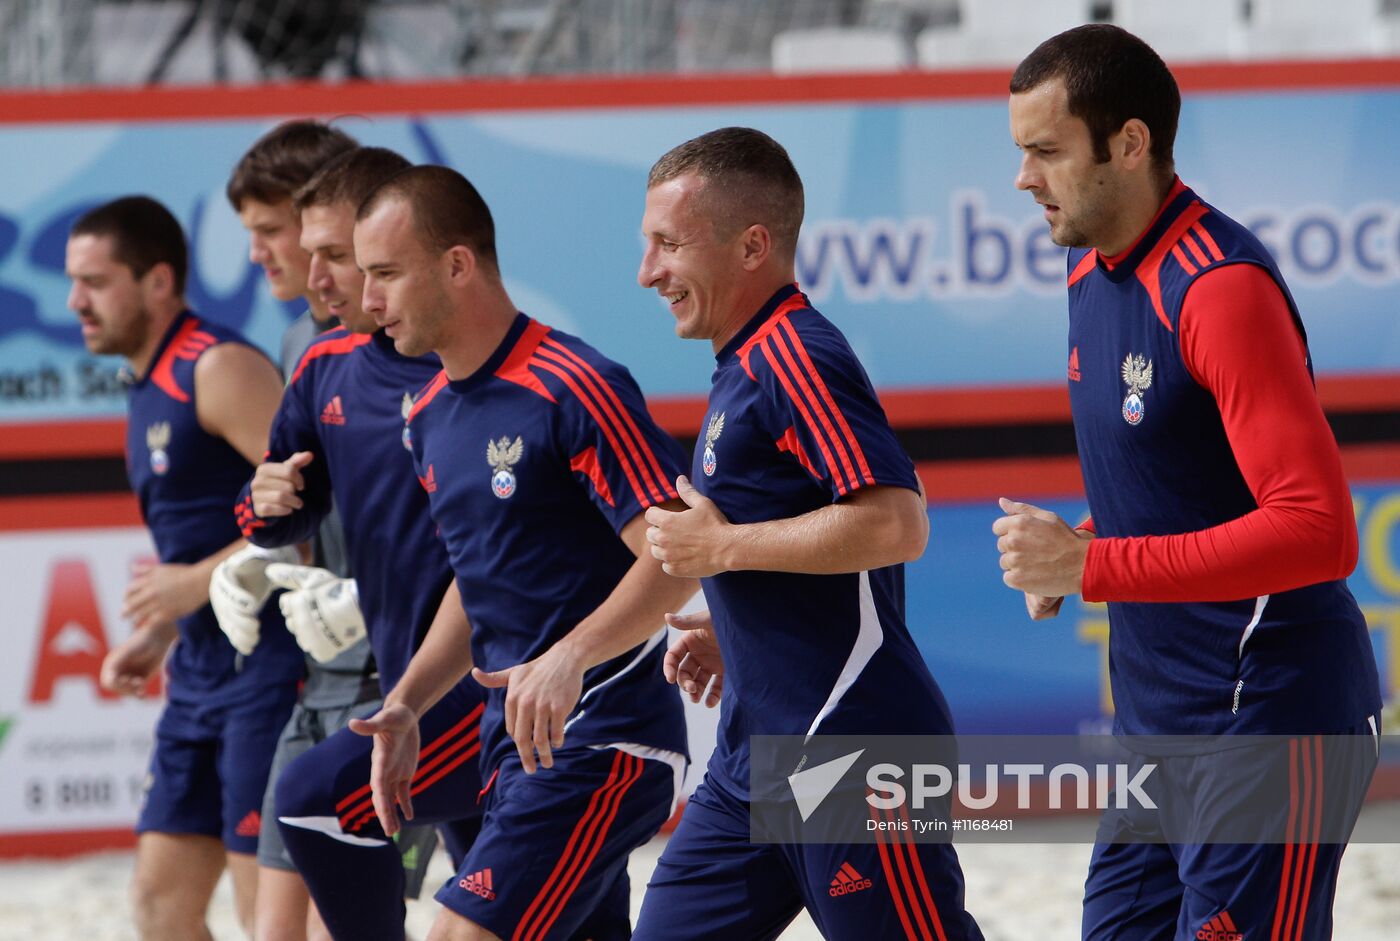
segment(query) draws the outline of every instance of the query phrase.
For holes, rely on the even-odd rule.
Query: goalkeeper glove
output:
[[[300,565],[276,564],[268,567],[267,576],[272,584],[289,590],[278,599],[286,625],[301,647],[319,663],[328,662],[365,636],[365,624],[358,603],[357,585],[354,579],[342,579],[321,568]]]
[[[209,587],[210,602],[219,625],[237,651],[245,656],[251,654],[259,640],[260,625],[259,614],[274,588],[264,573],[270,563],[295,562],[298,558],[296,549],[291,546],[271,549],[250,545],[225,558],[214,570]]]

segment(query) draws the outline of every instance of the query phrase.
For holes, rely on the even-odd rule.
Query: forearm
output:
[[[642,553],[605,601],[555,645],[573,660],[583,671],[618,656],[642,643],[664,627],[664,614],[679,610],[699,589],[698,579],[667,576],[659,562],[648,553]]]
[[[796,517],[749,524],[730,524],[723,553],[726,571],[752,570],[817,574],[841,574],[871,570],[914,560],[921,555],[928,537],[928,517],[921,498],[916,492],[899,488],[881,487],[858,492],[854,497]]]
[[[1173,602],[1178,601],[1226,601],[1272,594],[1347,576],[1356,564],[1355,524],[1348,506],[1264,507],[1229,522],[1200,531],[1168,536],[1095,539],[1089,548],[1084,575],[1084,598],[1089,601]]]
[[[385,698],[385,705],[403,704],[420,716],[435,704],[472,669],[471,626],[461,602],[459,590],[454,580],[449,586],[421,645],[413,657],[403,676]]]

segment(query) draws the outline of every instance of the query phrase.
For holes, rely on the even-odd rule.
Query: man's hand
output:
[[[732,526],[714,502],[699,493],[683,474],[676,481],[677,490],[688,509],[678,512],[652,507],[645,512],[645,519],[649,526],[645,534],[653,557],[661,561],[663,570],[670,575],[684,577],[707,577],[729,570],[724,555]]]
[[[246,656],[252,653],[259,640],[260,632],[259,614],[274,588],[267,578],[265,570],[272,562],[296,562],[298,557],[294,547],[270,549],[250,545],[232,554],[216,567],[209,583],[209,599],[219,625],[237,651]]]
[[[107,654],[100,669],[99,681],[102,688],[122,695],[142,697],[152,676],[159,670],[176,633],[174,626],[159,626],[138,630]]]
[[[254,512],[259,517],[265,518],[287,516],[302,508],[304,504],[298,494],[306,485],[300,470],[309,465],[314,458],[314,453],[301,450],[283,462],[266,462],[257,466],[250,487]]]
[[[411,709],[400,703],[386,705],[374,715],[366,719],[350,719],[349,728],[356,734],[373,737],[371,768],[372,799],[376,814],[387,836],[392,837],[401,829],[399,810],[404,820],[412,821],[414,815],[411,796],[411,786],[417,767],[420,744],[418,717]]]
[[[319,663],[329,662],[364,637],[366,633],[365,623],[358,602],[357,586],[354,579],[343,579],[320,567],[278,563],[267,566],[266,576],[271,585],[288,589],[278,600],[287,627],[302,648]]]
[[[710,614],[707,610],[689,614],[665,614],[666,624],[682,633],[668,648],[663,661],[663,673],[667,682],[678,685],[689,697],[692,703],[699,704],[703,693],[705,705],[711,709],[719,703],[723,688],[724,666],[719,646],[713,632]]]
[[[562,643],[557,643],[535,660],[499,671],[486,672],[474,667],[472,674],[478,683],[487,688],[507,688],[504,716],[506,732],[514,739],[525,772],[535,773],[537,752],[540,766],[552,768],[552,750],[564,745],[564,726],[569,714],[578,703],[582,690],[584,668]]]
[[[1094,536],[1074,529],[1054,513],[1034,506],[1001,498],[999,503],[1005,515],[993,524],[1006,586],[1026,591],[1028,611],[1034,620],[1054,615],[1064,595],[1081,592],[1088,545]]]
[[[204,606],[209,600],[209,580],[201,575],[198,566],[175,563],[159,564],[151,560],[143,560],[133,565],[133,576],[127,587],[123,601],[122,616],[135,624],[138,628],[153,624],[173,623]]]

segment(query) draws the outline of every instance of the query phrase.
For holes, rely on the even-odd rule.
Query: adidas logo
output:
[[[320,420],[324,424],[341,426],[345,424],[346,420],[343,409],[340,395],[335,395],[327,404],[321,413]]]
[[[1078,382],[1081,381],[1081,374],[1080,370],[1078,349],[1075,345],[1070,354],[1068,364],[1068,378],[1072,381]]]
[[[872,880],[862,877],[847,860],[840,868],[830,884],[829,895],[833,897],[839,897],[867,889],[872,888]]]
[[[419,847],[413,846],[401,855],[401,864],[404,869],[410,871],[416,871],[419,864]]]
[[[418,477],[420,484],[427,493],[434,493],[436,490],[435,476],[433,467],[430,463],[426,476],[422,476]]]
[[[1195,936],[1198,941],[1244,941],[1244,934],[1238,931],[1227,911],[1223,911],[1211,919],[1196,932]]]
[[[458,883],[459,887],[475,894],[489,901],[497,898],[492,886],[492,870],[488,868],[460,879]]]
[[[245,816],[237,825],[235,829],[235,835],[243,837],[255,837],[259,836],[261,827],[260,811],[254,810],[249,812]]]

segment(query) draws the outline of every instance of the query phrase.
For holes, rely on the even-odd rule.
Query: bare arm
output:
[[[653,556],[663,562],[666,573],[681,576],[704,577],[727,571],[753,570],[818,574],[838,574],[864,571],[918,559],[927,544],[929,525],[922,495],[902,487],[878,486],[862,488],[841,501],[792,518],[745,524],[731,524],[712,501],[698,493],[684,476],[676,484],[688,508],[678,513],[655,507],[645,513],[651,526],[647,534]]]

